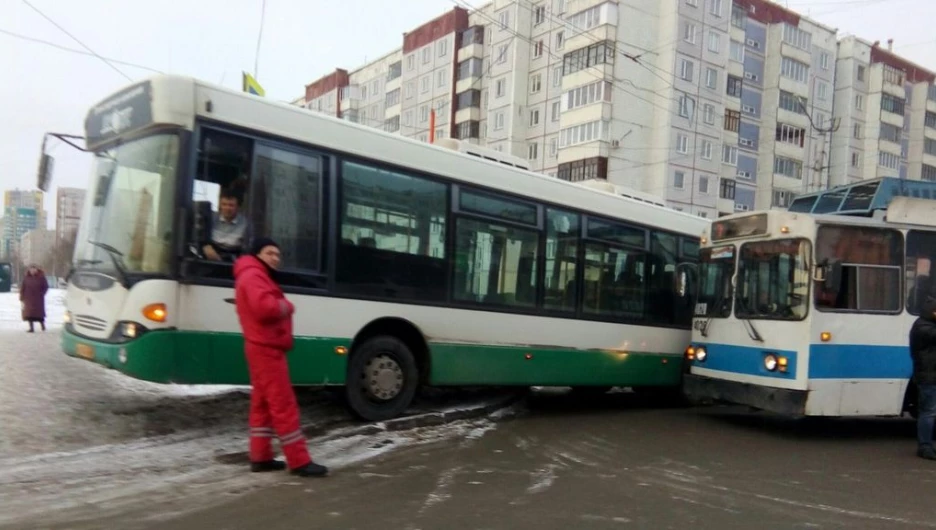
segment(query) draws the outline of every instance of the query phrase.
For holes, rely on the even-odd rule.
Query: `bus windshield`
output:
[[[78,233],[74,255],[75,267],[81,269],[115,270],[122,275],[128,273],[167,274],[170,270],[176,173],[179,159],[179,136],[174,133],[164,133],[133,140],[96,153],[89,190],[92,195],[86,203]]]
[[[743,244],[739,258],[735,315],[739,318],[774,320],[800,320],[806,317],[808,307],[810,243],[802,239],[790,239]]]
[[[735,248],[731,245],[702,249],[700,257],[701,261],[700,270],[699,290],[695,312],[696,316],[702,316],[718,318],[727,318],[731,312],[732,280],[735,262]]]

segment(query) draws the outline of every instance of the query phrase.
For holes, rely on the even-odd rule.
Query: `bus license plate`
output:
[[[86,359],[93,360],[95,355],[94,353],[94,349],[92,346],[84,344],[77,344],[76,349],[77,355],[81,357]]]

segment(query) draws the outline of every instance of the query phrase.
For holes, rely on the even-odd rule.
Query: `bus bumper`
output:
[[[808,392],[803,390],[784,389],[707,377],[693,374],[684,374],[684,392],[688,398],[694,401],[712,400],[748,406],[783,415],[801,416],[805,414]]]
[[[131,341],[119,343],[106,342],[87,338],[77,334],[66,328],[62,330],[61,340],[62,350],[71,357],[87,360],[108,368],[114,369],[134,378],[161,383],[171,382],[174,378],[173,353],[173,334],[165,332],[151,332]]]

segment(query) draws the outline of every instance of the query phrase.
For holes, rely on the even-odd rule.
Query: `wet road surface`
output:
[[[650,409],[629,393],[609,396],[598,406],[555,394],[533,397],[528,412],[478,436],[408,448],[344,470],[326,479],[300,480],[283,475],[261,478],[266,487],[194,512],[178,513],[170,501],[68,528],[257,528],[430,529],[707,528],[727,529],[854,528],[871,529],[936,528],[936,464],[915,457],[914,423],[907,420],[783,420],[734,408]]]

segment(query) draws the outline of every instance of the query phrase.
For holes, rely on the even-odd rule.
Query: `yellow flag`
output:
[[[245,92],[257,95],[263,97],[265,96],[265,92],[261,85],[251,75],[246,72],[243,72],[243,86],[242,90]]]

